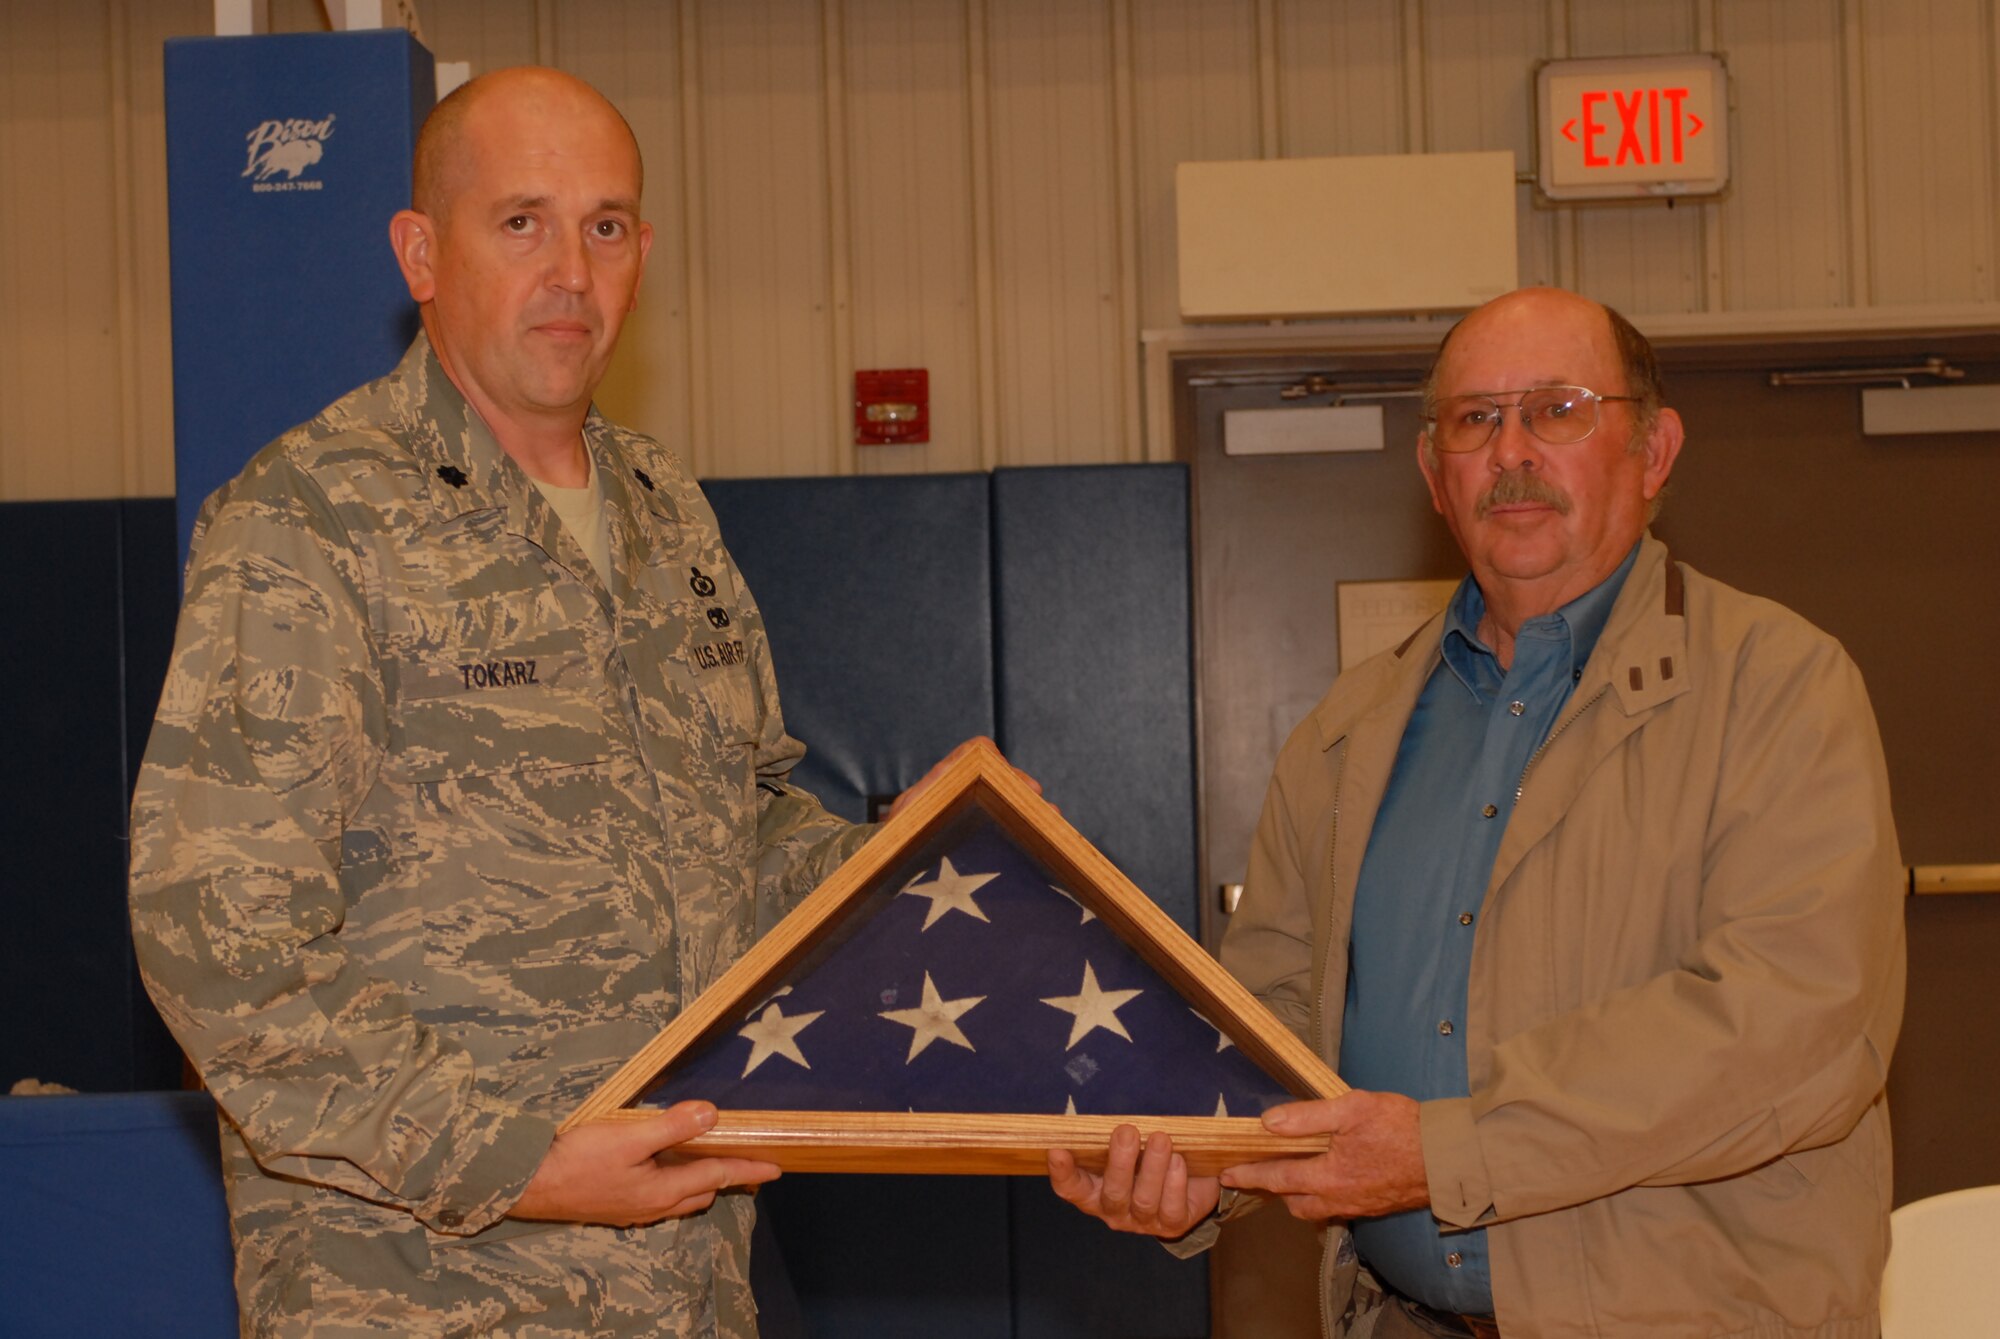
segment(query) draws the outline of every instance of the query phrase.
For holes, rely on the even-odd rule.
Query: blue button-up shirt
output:
[[[1358,878],[1338,1072],[1351,1085],[1425,1100],[1469,1095],[1465,1019],[1474,930],[1497,853],[1524,772],[1568,701],[1639,551],[1637,546],[1604,582],[1553,613],[1528,620],[1517,634],[1512,665],[1505,670],[1477,634],[1486,606],[1470,576],[1458,588],[1446,617],[1439,668],[1433,670],[1407,725]],[[1488,1315],[1494,1313],[1484,1229],[1445,1233],[1426,1208],[1354,1223],[1356,1246],[1376,1275],[1402,1294],[1443,1310]]]

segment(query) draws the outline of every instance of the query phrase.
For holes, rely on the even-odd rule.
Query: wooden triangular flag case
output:
[[[1112,1130],[1122,1122],[1168,1133],[1196,1175],[1250,1160],[1324,1152],[1327,1137],[1281,1138],[1265,1132],[1257,1115],[1278,1101],[1336,1095],[1346,1088],[1326,1066],[1020,778],[994,748],[980,745],[964,755],[583,1104],[566,1123],[637,1118],[687,1097],[713,1101],[719,1112],[715,1128],[682,1147],[692,1154],[762,1158],[794,1171],[1041,1174],[1049,1148],[1071,1149],[1085,1166],[1101,1166]]]

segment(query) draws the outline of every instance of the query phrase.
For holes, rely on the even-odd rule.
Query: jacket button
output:
[[[1523,715],[1525,710],[1525,703],[1519,700],[1509,703],[1508,711],[1512,716],[1519,717]]]
[[[1468,912],[1461,912],[1458,918],[1458,923],[1462,926],[1469,926],[1473,924],[1474,918],[1473,914]]]
[[[1446,1254],[1445,1261],[1448,1266],[1455,1269],[1461,1267],[1463,1263],[1463,1257],[1460,1252],[1454,1251]]]
[[[1489,819],[1497,815],[1497,806],[1490,803],[1484,806],[1481,811],[1482,816]]]
[[[1438,1025],[1438,1031],[1440,1035],[1449,1036],[1453,1034],[1454,1030],[1454,1026],[1451,1020],[1447,1019],[1441,1021]]]
[[[455,1228],[463,1224],[464,1216],[460,1211],[453,1209],[445,1209],[440,1212],[438,1216],[439,1223],[448,1228]]]

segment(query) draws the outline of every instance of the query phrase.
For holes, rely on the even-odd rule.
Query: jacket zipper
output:
[[[1347,741],[1343,740],[1340,770],[1335,782],[1331,808],[1331,822],[1327,870],[1330,908],[1332,893],[1337,890],[1335,855],[1338,842],[1341,797],[1344,786]],[[1322,1050],[1325,1039],[1323,1021],[1327,972],[1322,970],[1315,997],[1313,1015],[1311,1020],[1312,1042],[1315,1050]],[[1326,957],[1330,958],[1332,946],[1329,942]]]
[[[1527,777],[1535,764],[1553,742],[1602,698],[1609,690],[1611,685],[1607,682],[1573,714],[1558,724],[1534,751],[1525,765],[1515,791],[1514,800],[1517,805],[1521,799]]]
[[[1324,1236],[1319,1267],[1318,1290],[1320,1329],[1322,1339],[1332,1339],[1332,1319],[1330,1313],[1330,1285],[1333,1262],[1333,1230],[1330,1225]],[[1343,740],[1340,770],[1335,782],[1332,805],[1328,860],[1329,914],[1333,894],[1337,889],[1335,854],[1338,842],[1341,797],[1344,786],[1346,760],[1345,753],[1352,741]],[[1312,1025],[1315,1051],[1324,1051],[1324,1001],[1328,972],[1323,961],[1320,982],[1316,992]],[[1327,951],[1330,958],[1331,942]]]

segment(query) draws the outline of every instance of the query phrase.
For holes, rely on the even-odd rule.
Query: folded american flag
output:
[[[727,1109],[1129,1115],[1252,1116],[1292,1096],[1184,1001],[1175,988],[1067,890],[992,817],[976,807],[883,875],[777,987],[683,1058],[639,1097],[639,1104],[660,1106],[700,1097]]]

